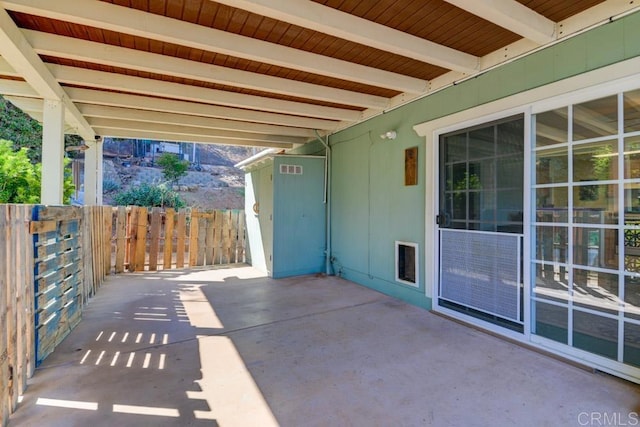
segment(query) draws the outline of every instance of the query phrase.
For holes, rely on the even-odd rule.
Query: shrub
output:
[[[114,201],[117,205],[124,206],[131,205],[149,207],[163,207],[178,208],[185,207],[186,203],[177,193],[170,190],[163,186],[152,186],[148,184],[143,184],[138,187],[130,188],[130,189],[119,193],[114,196]]]
[[[41,174],[42,164],[32,164],[28,156],[28,149],[23,147],[14,152],[12,141],[0,140],[0,203],[19,203],[32,204],[40,202],[41,182]],[[75,189],[70,171],[65,169],[63,188],[63,202],[68,204]],[[67,158],[65,165],[69,163]]]
[[[187,174],[187,170],[189,166],[189,162],[184,160],[179,160],[174,154],[168,153],[164,153],[157,159],[157,164],[162,168],[165,179],[171,182],[177,182],[179,178]]]
[[[108,179],[108,180],[103,181],[103,192],[105,193],[109,193],[114,192],[120,189],[120,186],[116,181]]]

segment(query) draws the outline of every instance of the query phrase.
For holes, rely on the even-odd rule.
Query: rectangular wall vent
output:
[[[300,165],[291,165],[281,164],[279,168],[280,174],[284,174],[301,175],[303,174],[303,167]]]
[[[395,277],[396,281],[419,288],[418,271],[418,243],[395,241],[395,262],[396,260]]]

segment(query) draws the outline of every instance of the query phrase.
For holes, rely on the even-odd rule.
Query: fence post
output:
[[[174,221],[174,216],[175,212],[173,208],[167,208],[165,214],[164,238],[163,263],[163,270],[171,269],[172,265],[173,251],[173,243]]]

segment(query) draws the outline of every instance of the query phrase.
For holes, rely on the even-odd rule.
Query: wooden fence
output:
[[[35,368],[62,340],[80,320],[83,308],[89,298],[95,294],[109,273],[191,267],[245,262],[245,243],[244,211],[226,210],[207,212],[188,209],[179,211],[128,207],[91,206],[81,207],[58,207],[23,205],[0,205],[0,426],[5,426]]]
[[[15,410],[19,397],[25,390],[28,378],[32,375],[37,364],[44,359],[80,319],[83,305],[98,289],[109,271],[111,236],[112,207],[55,207],[24,205],[0,205],[0,305],[0,425],[6,425],[10,414]]]
[[[244,218],[244,210],[220,210],[205,212],[200,212],[195,209],[185,209],[177,212],[171,208],[163,211],[159,208],[148,209],[143,207],[119,207],[114,209],[113,226],[114,231],[111,260],[114,272],[134,271],[167,269],[240,263],[246,262],[245,253],[246,238]]]

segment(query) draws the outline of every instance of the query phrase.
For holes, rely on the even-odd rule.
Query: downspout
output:
[[[326,141],[322,139],[317,130],[314,130],[317,139],[324,146],[326,151],[325,160],[325,175],[324,179],[325,181],[324,202],[326,205],[326,217],[325,256],[325,266],[327,275],[331,275],[331,198],[331,148],[329,144],[329,136],[325,136]]]

